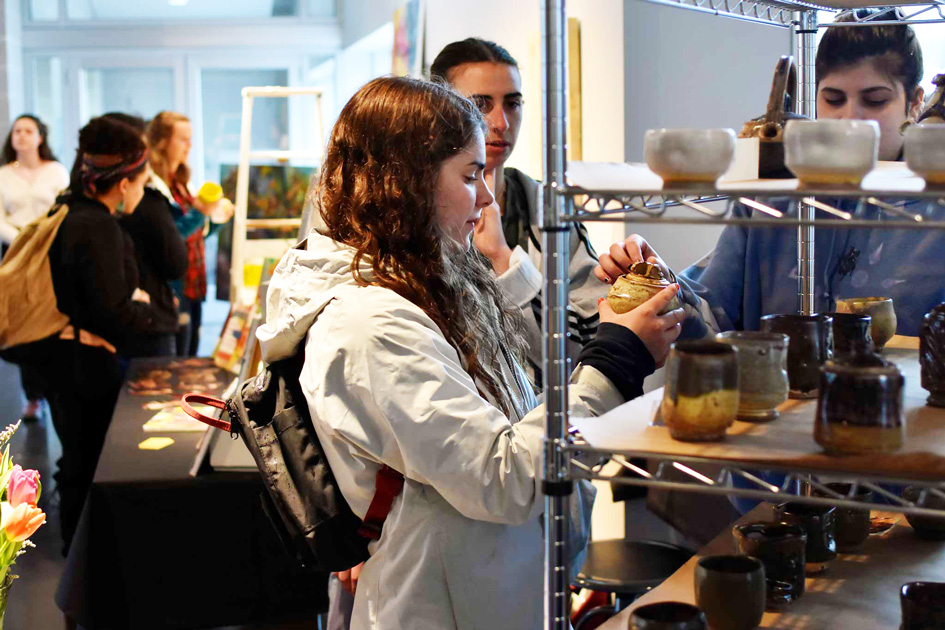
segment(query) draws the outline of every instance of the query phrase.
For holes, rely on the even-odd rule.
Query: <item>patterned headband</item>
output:
[[[96,192],[96,182],[109,179],[133,172],[142,166],[147,159],[147,151],[143,150],[131,157],[126,154],[83,154],[80,173],[83,186],[92,192]]]

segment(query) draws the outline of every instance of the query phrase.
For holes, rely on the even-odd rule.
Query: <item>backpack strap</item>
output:
[[[231,431],[231,422],[223,419],[214,418],[201,413],[192,408],[192,404],[206,405],[215,408],[223,410],[227,410],[227,403],[223,400],[198,393],[191,392],[182,396],[180,403],[182,410],[190,416],[199,421],[216,428],[229,432]]]
[[[404,483],[404,476],[400,473],[385,464],[377,471],[375,493],[361,525],[358,530],[359,535],[372,540],[378,540],[384,523],[391,509],[394,499],[401,493]]]

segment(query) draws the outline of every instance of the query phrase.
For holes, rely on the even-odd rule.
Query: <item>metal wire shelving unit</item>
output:
[[[932,210],[945,207],[945,191],[917,191],[896,193],[896,197],[915,200],[907,205],[890,203],[879,193],[839,189],[791,190],[765,193],[755,189],[659,189],[601,190],[568,186],[566,161],[567,63],[565,0],[541,0],[543,153],[542,219],[541,223],[544,283],[543,338],[546,420],[543,473],[545,553],[544,590],[544,630],[569,629],[568,502],[575,478],[600,479],[633,485],[755,498],[781,500],[787,495],[806,502],[899,511],[907,514],[944,515],[944,511],[929,507],[931,500],[945,500],[945,481],[905,479],[859,474],[850,495],[842,496],[825,487],[817,475],[825,471],[770,466],[765,469],[786,474],[784,483],[776,487],[751,471],[760,468],[722,459],[663,455],[642,451],[617,452],[593,448],[569,431],[566,340],[570,224],[577,221],[651,222],[794,227],[798,233],[798,311],[806,314],[814,311],[814,227],[876,227],[877,221],[860,218],[867,207],[881,212],[883,228],[944,229],[945,221],[932,218]],[[813,117],[815,98],[814,63],[817,30],[836,26],[817,23],[817,11],[843,9],[802,1],[684,0],[644,0],[653,3],[792,29],[798,69],[798,113]],[[889,12],[879,12],[844,27],[884,24],[945,23],[945,1],[900,5],[902,10],[893,21]],[[789,197],[791,210],[785,215],[745,218],[731,216],[732,204],[752,197]],[[881,483],[907,483],[925,488],[913,503],[889,491]],[[864,503],[854,499],[857,487],[866,487],[892,504]],[[800,480],[831,498],[792,495],[791,488]],[[602,470],[605,463],[612,461],[634,474],[616,479]],[[644,470],[629,461],[635,455],[658,461],[655,471]],[[849,212],[823,200],[856,199],[856,210]],[[703,463],[711,463],[721,471],[712,478],[691,467]],[[692,211],[690,216],[664,216],[670,206],[682,206]],[[721,210],[704,205],[716,201],[726,202]]]

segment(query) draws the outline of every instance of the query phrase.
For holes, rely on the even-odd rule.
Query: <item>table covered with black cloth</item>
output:
[[[192,478],[189,474],[202,433],[144,433],[142,426],[155,412],[141,408],[151,397],[132,395],[126,385],[121,392],[91,488],[56,596],[58,607],[86,630],[169,628],[180,629],[311,620],[327,609],[327,575],[308,572],[286,553],[261,507],[259,497],[262,487],[258,474],[245,472],[209,471]],[[160,451],[140,450],[137,445],[149,436],[171,436],[176,442]],[[128,374],[132,378],[141,369],[170,364],[174,359],[133,360]],[[157,399],[170,400],[171,394]]]

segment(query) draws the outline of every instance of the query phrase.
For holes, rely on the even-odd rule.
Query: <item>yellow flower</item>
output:
[[[0,507],[1,516],[0,521],[0,527],[10,541],[18,542],[28,539],[46,521],[46,515],[42,510],[27,503],[21,503],[14,508],[7,502],[1,502]]]

